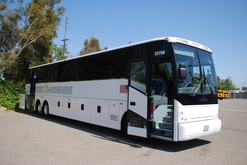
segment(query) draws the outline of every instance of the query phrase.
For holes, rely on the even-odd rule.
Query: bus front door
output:
[[[147,137],[147,116],[148,102],[148,98],[146,90],[147,90],[146,85],[147,80],[146,76],[147,74],[146,63],[145,59],[140,61],[135,61],[130,63],[130,70],[129,83],[128,98],[128,102],[127,123],[127,134],[142,137]]]

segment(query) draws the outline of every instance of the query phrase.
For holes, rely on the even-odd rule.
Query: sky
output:
[[[129,42],[133,43],[159,37],[177,37],[191,40],[204,45],[212,49],[217,75],[222,79],[231,78],[236,87],[242,89],[243,86],[247,87],[247,4],[247,0],[155,0],[67,0],[63,0],[58,6],[62,6],[66,8],[61,25],[58,31],[58,38],[54,39],[54,43],[59,46],[63,45],[62,39],[64,39],[66,20],[66,16],[68,19],[66,38],[68,39],[67,46],[68,50],[72,56],[77,56],[83,47],[83,42],[92,37],[98,38],[102,49],[107,45],[108,49],[129,44]]]

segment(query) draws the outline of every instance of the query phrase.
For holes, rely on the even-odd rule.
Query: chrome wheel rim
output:
[[[44,107],[44,112],[47,116],[48,112],[48,106],[46,104]]]
[[[37,107],[39,109],[37,109],[40,114],[42,112],[42,108],[40,103]]]

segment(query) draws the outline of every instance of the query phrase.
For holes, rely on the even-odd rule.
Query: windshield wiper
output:
[[[207,78],[207,82],[210,89],[210,91],[212,95],[216,93],[213,92],[213,90]]]
[[[201,79],[196,89],[192,95],[193,96],[195,96],[199,89],[200,89],[202,82],[207,78],[201,78]]]

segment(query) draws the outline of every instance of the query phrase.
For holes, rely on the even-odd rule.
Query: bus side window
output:
[[[146,93],[146,71],[145,62],[143,61],[137,61],[139,62],[135,62],[131,63],[131,71],[130,76],[131,82],[130,82],[132,87],[134,87],[144,93]]]

